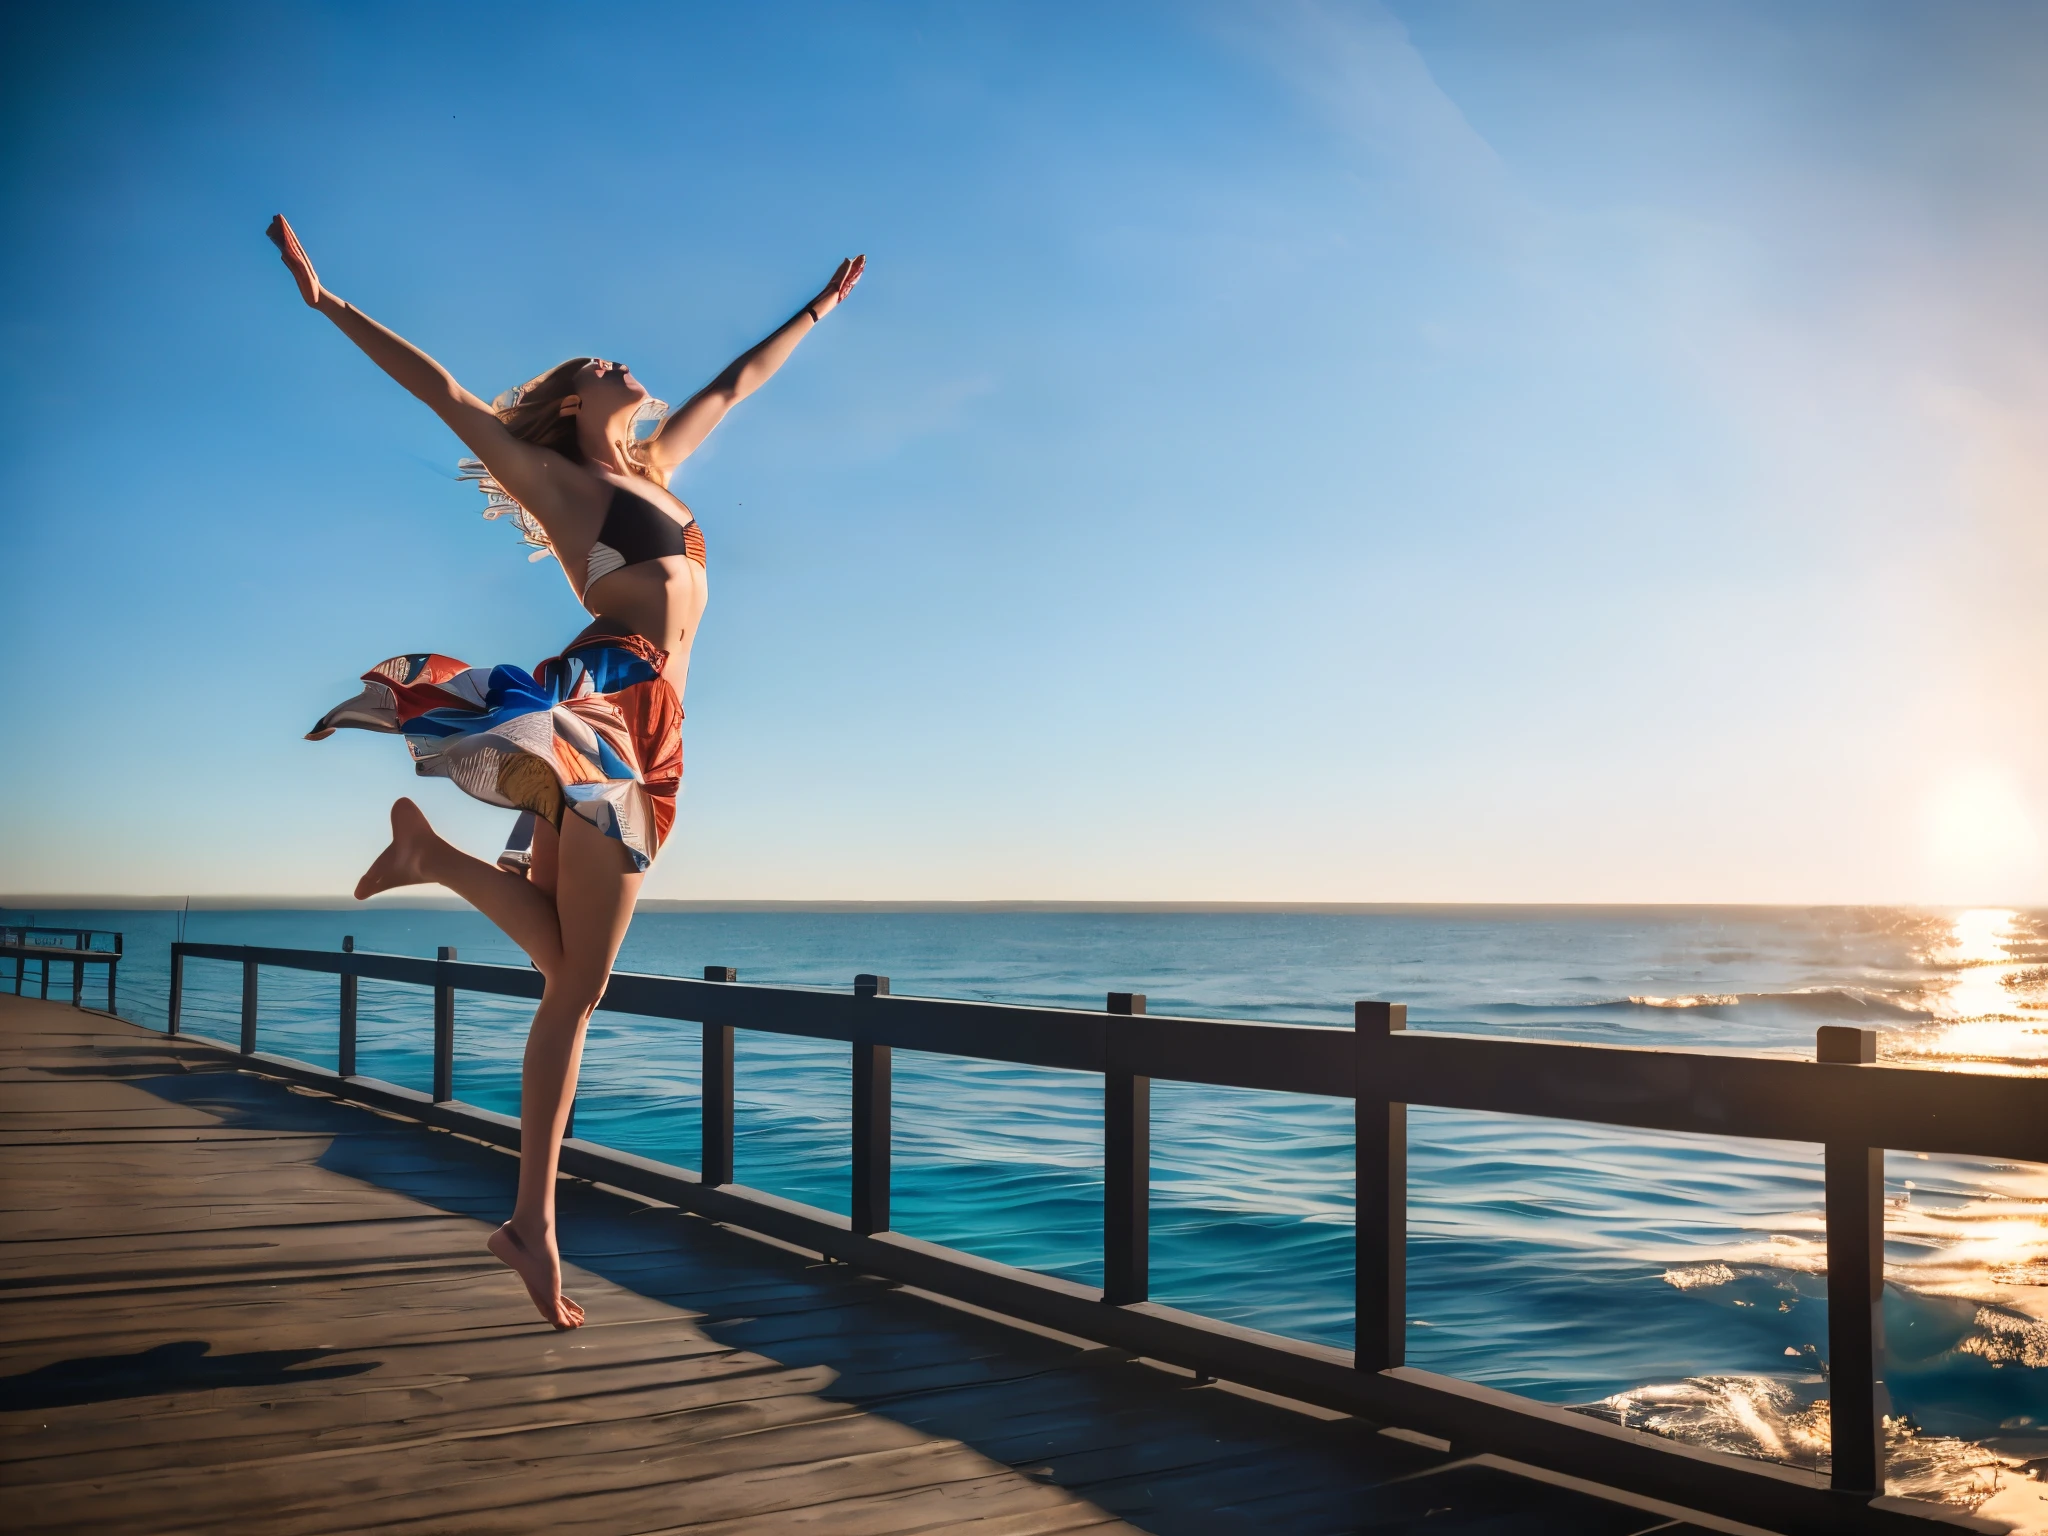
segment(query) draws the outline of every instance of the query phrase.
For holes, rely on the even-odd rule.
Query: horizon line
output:
[[[1941,911],[1993,907],[2038,911],[2025,902],[1609,900],[1444,900],[1316,901],[1021,899],[917,899],[777,898],[773,899],[649,898],[636,902],[635,912],[675,913],[813,912],[818,913],[913,913],[974,912],[1251,914],[1264,912],[1338,915],[1393,911],[1517,909],[1634,910],[1645,908],[1791,910],[1910,908]],[[176,910],[400,910],[451,911],[476,910],[455,896],[374,897],[362,903],[349,896],[296,895],[188,896],[35,893],[26,895],[0,894],[0,911]]]

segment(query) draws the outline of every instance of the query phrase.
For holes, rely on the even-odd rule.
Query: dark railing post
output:
[[[182,943],[173,943],[171,950],[169,988],[167,1010],[167,1035],[174,1036],[179,1035],[182,997],[182,977],[184,956]]]
[[[117,1013],[116,1000],[116,975],[119,959],[124,951],[124,935],[116,931],[114,949],[115,961],[108,964],[107,971],[107,1011],[111,1014]]]
[[[1115,1065],[1116,1054],[1113,1043],[1104,1083],[1104,1302],[1121,1305],[1145,1301],[1149,1294],[1150,1078]],[[1111,1015],[1143,1015],[1147,1009],[1145,994],[1109,992],[1105,1008]]]
[[[82,1007],[82,994],[84,970],[84,960],[75,958],[72,963],[73,977],[73,1007]],[[74,949],[82,951],[87,947],[89,935],[83,931],[74,934]]]
[[[1830,1409],[1833,1488],[1863,1494],[1883,1492],[1885,1459],[1883,1419],[1889,1404],[1883,1380],[1883,1149],[1830,1141],[1824,1147]],[[1850,1026],[1821,1026],[1817,1033],[1817,1060],[1824,1063],[1859,1065],[1876,1061],[1876,1030]]]
[[[454,988],[437,977],[434,993],[432,1100],[437,1103],[453,1099],[454,1007]],[[444,962],[456,959],[456,949],[449,946],[438,946],[437,959]]]
[[[337,1067],[338,1075],[349,1077],[357,1074],[357,1029],[359,976],[345,972],[338,977],[340,986]],[[353,936],[343,936],[341,948],[344,953],[353,953],[355,942]]]
[[[258,981],[258,966],[253,960],[244,960],[243,965],[243,979],[241,1009],[241,1052],[246,1055],[255,1053],[257,1046]]]
[[[50,973],[50,962],[47,955],[39,957],[41,964],[41,987],[40,996],[41,1000],[47,1000],[49,995]]]
[[[866,1235],[890,1229],[891,1048],[885,1045],[856,1042],[852,1046],[852,1174],[851,1223],[854,1233]],[[855,978],[855,996],[870,998],[889,994],[889,977],[862,973]]]
[[[1391,1036],[1405,1028],[1405,1005],[1360,1000],[1354,1007],[1356,1038],[1356,1281],[1355,1364],[1358,1370],[1379,1371],[1402,1366],[1405,1357],[1407,1136],[1405,1103],[1390,1099]]]
[[[732,1183],[734,1176],[734,1028],[729,1024],[702,1023],[701,1151],[700,1179],[709,1188]],[[703,980],[728,983],[736,980],[736,970],[726,967],[706,966]]]

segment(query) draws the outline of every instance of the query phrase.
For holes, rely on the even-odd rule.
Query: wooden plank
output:
[[[1873,1495],[1883,1492],[1885,1477],[1884,1419],[1890,1408],[1884,1388],[1883,1276],[1883,1149],[1852,1142],[1829,1141],[1824,1148],[1825,1235],[1826,1239],[1832,1484],[1837,1489]],[[1877,1031],[1867,1028],[1823,1025],[1817,1032],[1817,1060],[1853,1067],[1876,1062]]]
[[[453,1074],[455,1017],[455,988],[446,980],[451,967],[446,963],[456,959],[456,950],[449,946],[439,946],[433,995],[432,1098],[438,1103],[454,1099]]]
[[[7,1124],[12,1132],[41,1132],[46,1136],[74,1130],[118,1129],[143,1127],[196,1128],[219,1124],[216,1118],[176,1105],[160,1105],[146,1109],[85,1112],[19,1110],[8,1113]]]
[[[1113,1068],[1104,1075],[1104,1299],[1116,1306],[1144,1301],[1149,1297],[1149,1226],[1151,1078]]]
[[[865,1234],[885,1231],[890,1227],[892,1083],[892,1061],[890,1047],[856,1043],[851,1049],[852,1119],[851,1178],[851,1230]]]
[[[698,1435],[744,1419],[744,1433],[850,1416],[859,1411],[821,1396],[831,1376],[821,1368],[776,1370],[727,1350],[578,1370],[573,1390],[564,1390],[530,1368],[480,1382],[458,1371],[426,1372],[411,1358],[396,1372],[388,1360],[340,1358],[328,1391],[293,1392],[291,1382],[209,1389],[205,1412],[178,1411],[180,1400],[167,1394],[120,1404],[130,1419],[116,1421],[102,1404],[42,1408],[45,1425],[33,1438],[43,1455],[34,1463],[23,1460],[8,1475],[55,1473],[37,1480],[50,1487],[89,1482],[113,1475],[205,1473],[211,1468],[300,1459],[313,1435],[323,1452],[335,1455],[421,1451],[456,1442],[572,1430],[609,1436],[615,1443],[676,1445],[672,1422],[689,1415]],[[376,1373],[377,1390],[362,1390],[366,1377],[339,1375],[342,1369]],[[403,1426],[392,1432],[394,1396],[404,1398]],[[435,1352],[445,1358],[467,1355],[467,1346],[454,1342]],[[66,1450],[53,1457],[47,1446],[61,1435]],[[320,1380],[319,1369],[296,1368],[309,1381]]]
[[[17,1115],[34,1114],[67,1116],[162,1106],[157,1102],[125,1084],[105,1078],[81,1079],[45,1077],[0,1081],[0,1112],[11,1124]]]
[[[2028,1161],[2048,1161],[2048,1079],[1877,1064],[1861,1066],[1696,1052],[1508,1040],[1408,1031],[1393,1050],[1391,1093],[1406,1102],[1697,1133],[1816,1142],[1840,1141],[1917,1151],[1962,1153]]]
[[[337,1073],[344,1077],[356,1075],[357,1068],[359,977],[344,973],[339,979],[338,1039],[337,1050]],[[343,936],[342,951],[348,953],[354,950],[354,936]]]
[[[259,986],[259,966],[254,960],[244,959],[242,966],[242,982],[240,998],[240,1051],[245,1056],[253,1054],[258,1048]]]
[[[78,944],[63,946],[49,946],[34,944],[0,943],[0,957],[47,959],[63,962],[115,965],[124,957],[114,950],[89,948]]]
[[[733,1182],[734,1142],[734,1084],[735,1038],[732,1026],[705,1022],[702,1028],[701,1108],[701,1177],[709,1187]]]
[[[1405,1006],[1362,1000],[1355,1005],[1357,1099],[1355,1113],[1355,1369],[1376,1372],[1405,1364],[1407,1203],[1407,1106],[1389,1096],[1391,1052],[1406,1023]]]
[[[1103,1210],[1104,1300],[1118,1306],[1144,1301],[1149,1297],[1149,1196],[1151,1173],[1151,1078],[1122,1064],[1129,1037],[1124,1027],[1114,1026],[1109,1031],[1104,1076],[1104,1206]],[[1148,999],[1140,993],[1110,992],[1106,997],[1105,1011],[1118,1021],[1144,1017]]]

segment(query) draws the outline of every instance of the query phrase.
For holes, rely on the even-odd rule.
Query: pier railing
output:
[[[106,1011],[115,1012],[117,994],[116,973],[123,951],[123,935],[119,932],[20,926],[0,926],[0,959],[13,959],[14,995],[23,995],[26,967],[32,960],[40,965],[41,999],[49,999],[52,962],[71,966],[71,1000],[74,1006],[82,1006],[85,966],[95,964],[106,966]]]
[[[614,973],[602,1009],[702,1024],[701,1166],[694,1172],[573,1138],[564,1144],[563,1171],[635,1191],[926,1290],[1191,1370],[1440,1437],[1459,1450],[1488,1451],[1743,1521],[1803,1531],[1926,1530],[1932,1522],[1995,1530],[1925,1503],[1884,1497],[1883,1148],[2048,1163],[2048,1080],[1877,1064],[1872,1029],[1821,1027],[1815,1061],[1406,1031],[1403,1005],[1361,1000],[1351,1029],[1146,1015],[1143,995],[1110,993],[1104,1012],[891,995],[887,977],[857,976],[851,991],[739,984],[731,968],[707,967],[703,979]],[[1406,1365],[1407,1106],[1411,1104],[1824,1146],[1832,1476],[1704,1450]],[[1149,1091],[1153,1078],[1350,1099],[1356,1104],[1356,1336],[1349,1353],[1217,1321],[1148,1301]],[[891,1052],[898,1049],[1100,1074],[1104,1083],[1104,1288],[1100,1290],[890,1232]],[[191,942],[172,945],[169,1030],[179,1034],[185,961],[217,960],[242,966],[240,1058],[256,1069],[516,1149],[518,1121],[454,1098],[455,995],[462,991],[538,999],[543,978],[531,969],[436,959]],[[844,1042],[853,1066],[850,1218],[733,1183],[733,1075],[737,1030]],[[427,986],[435,998],[431,1094],[356,1075],[357,979]],[[259,1051],[259,975],[265,966],[338,976],[338,1072]]]

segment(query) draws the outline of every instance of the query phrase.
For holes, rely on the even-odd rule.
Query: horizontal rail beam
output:
[[[1791,1141],[1848,1142],[1883,1148],[2048,1161],[2048,1079],[1880,1064],[1848,1065],[1796,1059],[1514,1040],[1409,1031],[1391,1044],[1389,1097],[1415,1104],[1529,1115],[1649,1129]]]
[[[123,957],[120,951],[88,948],[9,943],[0,945],[0,956],[113,965],[119,963]]]
[[[563,1143],[561,1170],[796,1245],[875,1274],[1015,1318],[1251,1387],[1446,1438],[1460,1455],[1488,1450],[1573,1476],[1770,1528],[1817,1533],[1993,1532],[1999,1527],[1934,1505],[1834,1491],[1816,1474],[1693,1447],[1486,1387],[1414,1369],[1358,1370],[1351,1353],[1228,1324],[1153,1303],[1113,1306],[1094,1288],[1015,1268],[892,1232],[858,1233],[846,1217],[734,1184],[711,1188],[690,1171],[584,1141]],[[517,1151],[519,1122],[507,1116],[364,1077],[347,1078],[311,1064],[268,1054],[242,1056],[215,1042],[192,1039],[243,1069],[308,1086]]]
[[[1880,1147],[2048,1162],[2048,1079],[1881,1064],[1854,1067],[1788,1058],[1492,1038],[1410,1029],[1388,1042],[1384,1057],[1389,1081],[1373,1092],[1392,1102],[1544,1117],[1676,1132]],[[1011,1005],[615,973],[600,1006],[608,1010],[813,1038],[1054,1068],[1334,1097],[1358,1096],[1358,1068],[1352,1030]],[[187,942],[173,946],[177,955],[538,999],[544,978],[529,968],[382,955]]]

